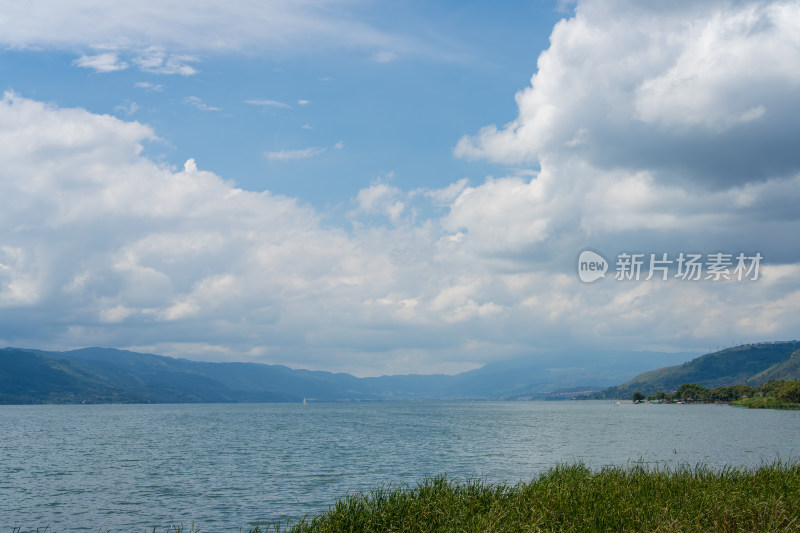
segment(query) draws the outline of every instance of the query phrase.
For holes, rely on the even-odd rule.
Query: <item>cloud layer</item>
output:
[[[107,72],[124,68],[128,65],[119,56],[130,56],[130,61],[144,71],[154,73],[190,75],[197,71],[190,65],[198,60],[197,54],[233,53],[242,54],[276,54],[318,52],[323,49],[365,49],[377,62],[391,62],[403,54],[445,57],[447,53],[430,45],[424,38],[380,29],[363,21],[369,18],[358,15],[366,3],[343,0],[315,0],[303,1],[281,0],[247,1],[221,3],[210,0],[144,1],[121,0],[113,3],[96,0],[79,0],[67,3],[51,0],[32,0],[24,5],[12,2],[4,2],[0,22],[0,45],[24,49],[50,48],[98,52],[82,55],[77,65]]]
[[[797,108],[797,4],[727,2],[652,4],[589,1],[578,4],[575,17],[558,23],[530,87],[518,93],[519,118],[501,128],[491,126],[458,142],[456,154],[524,167],[476,184],[463,179],[441,189],[401,190],[385,178],[354,192],[341,226],[297,199],[239,189],[230,178],[202,170],[202,154],[176,170],[142,155],[143,144],[159,142],[158,133],[146,125],[75,109],[54,107],[8,92],[0,104],[0,344],[60,349],[99,344],[214,360],[253,360],[368,374],[465,370],[495,359],[566,348],[588,353],[593,349],[702,349],[754,340],[796,338],[800,303],[800,176],[796,151]],[[620,251],[648,253],[762,253],[761,279],[749,282],[613,281],[582,284],[576,274],[576,256],[589,247],[611,259]],[[313,156],[315,148],[273,153],[276,160]],[[6,40],[36,43],[23,24]],[[120,58],[107,56],[93,67],[114,68]],[[301,7],[321,13],[326,3]]]

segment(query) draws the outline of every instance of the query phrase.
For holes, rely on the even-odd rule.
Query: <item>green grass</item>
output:
[[[530,482],[513,486],[475,481],[455,481],[444,476],[427,479],[414,486],[385,486],[341,498],[325,512],[292,525],[271,524],[250,529],[248,533],[403,532],[593,532],[800,532],[800,462],[777,463],[752,469],[724,468],[717,471],[703,466],[668,468],[637,464],[626,467],[606,467],[596,472],[581,464],[556,466]],[[182,533],[184,528],[174,526],[166,533]],[[187,533],[200,532],[193,526]]]
[[[730,406],[743,407],[754,409],[773,409],[796,410],[800,410],[800,403],[783,402],[775,397],[752,397],[731,402]]]
[[[476,481],[456,482],[445,477],[428,478],[415,487],[379,488],[342,498],[326,512],[286,530],[293,533],[319,532],[485,532],[592,531],[671,532],[800,531],[800,463],[768,465],[754,470],[728,468],[716,471],[704,467],[669,469],[650,469],[642,465],[630,467],[608,467],[596,472],[580,464],[556,467],[531,482],[513,486],[488,484]]]

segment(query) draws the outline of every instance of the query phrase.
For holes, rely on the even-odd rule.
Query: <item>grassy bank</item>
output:
[[[342,498],[326,512],[288,530],[292,532],[434,532],[631,531],[703,531],[762,531],[767,532],[800,531],[800,463],[765,466],[754,470],[691,468],[649,470],[643,466],[606,468],[595,472],[581,465],[558,466],[531,482],[511,487],[474,482],[456,483],[444,477],[429,479],[412,488],[382,488]]]
[[[730,405],[738,407],[744,407],[754,409],[771,409],[794,410],[800,410],[800,403],[783,402],[776,398],[772,397],[757,397],[753,398],[747,398],[731,402]]]
[[[728,468],[717,470],[702,467],[667,469],[651,469],[639,464],[629,467],[607,467],[595,472],[580,464],[555,467],[532,481],[514,486],[496,485],[476,481],[456,482],[445,477],[428,478],[414,487],[384,487],[343,497],[325,512],[291,526],[275,525],[255,527],[249,533],[284,532],[296,533],[317,532],[454,532],[621,531],[640,532],[777,532],[800,531],[800,461],[791,464],[779,463],[749,470]],[[197,533],[200,529],[171,526],[166,533]]]

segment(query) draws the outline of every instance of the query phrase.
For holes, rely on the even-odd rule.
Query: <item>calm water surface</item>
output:
[[[270,520],[292,520],[324,510],[341,495],[383,484],[412,483],[442,472],[454,477],[513,483],[529,479],[557,463],[579,460],[592,467],[641,461],[660,464],[757,465],[779,459],[788,460],[800,458],[800,413],[796,411],[747,410],[715,405],[617,405],[605,402],[409,402],[405,403],[151,405],[0,406],[0,528],[23,526],[24,530],[50,525],[52,531],[141,531],[147,526],[194,522],[205,531],[233,531]]]

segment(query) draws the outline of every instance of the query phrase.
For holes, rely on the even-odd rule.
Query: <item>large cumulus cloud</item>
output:
[[[795,2],[739,2],[720,0],[701,2],[641,2],[633,0],[587,1],[578,4],[575,16],[556,25],[551,36],[551,47],[541,54],[530,87],[516,94],[520,116],[502,127],[488,126],[474,136],[464,136],[456,147],[456,155],[468,158],[484,158],[513,165],[572,154],[603,168],[649,169],[663,180],[692,182],[711,187],[723,187],[790,174],[800,169],[800,157],[795,141],[800,134],[800,74],[795,67],[800,61],[800,6]]]
[[[446,330],[474,319],[491,307],[457,283],[462,269],[439,244],[442,231],[435,222],[412,225],[357,224],[352,231],[326,226],[317,212],[295,199],[241,189],[187,160],[182,170],[163,167],[141,155],[143,142],[159,142],[150,127],[76,109],[59,109],[7,92],[0,103],[2,221],[0,240],[0,308],[4,319],[0,337],[4,343],[60,347],[93,344],[140,347],[198,357],[217,358],[251,356],[298,365],[322,367],[409,369],[397,362],[418,350],[445,351],[442,357],[417,356],[416,366],[455,370],[475,366],[475,356],[454,357],[466,340],[454,340]],[[381,197],[380,185],[359,195],[370,216],[381,215],[381,202],[364,200]],[[450,288],[451,298],[436,297],[444,286]],[[417,337],[408,337],[407,328],[419,330]]]

